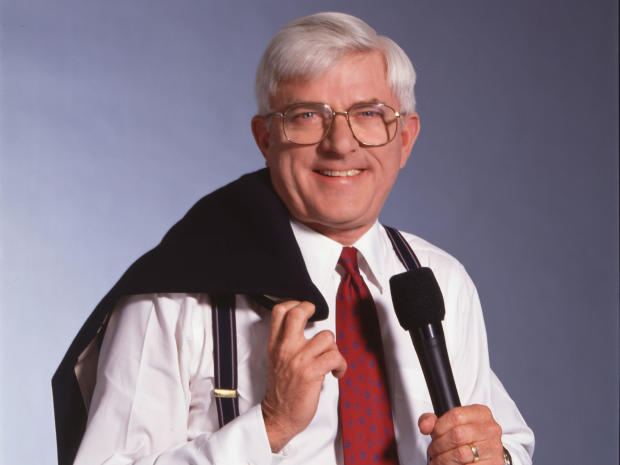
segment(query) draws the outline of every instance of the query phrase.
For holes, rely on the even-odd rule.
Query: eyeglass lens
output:
[[[396,133],[397,125],[397,117],[393,109],[385,105],[379,104],[360,104],[350,108],[348,112],[348,123],[355,138],[364,145],[382,145],[391,141]],[[302,144],[314,144],[322,140],[331,126],[333,117],[333,111],[329,106],[322,104],[301,104],[289,108],[284,115],[284,133],[291,142]]]

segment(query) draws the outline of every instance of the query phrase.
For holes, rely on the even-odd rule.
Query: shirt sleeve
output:
[[[271,453],[259,404],[250,407],[234,420],[219,430],[212,392],[213,380],[211,328],[211,310],[207,295],[154,294],[128,297],[122,300],[112,315],[100,351],[97,372],[97,381],[91,402],[86,430],[75,460],[74,465],[145,465],[150,464],[167,465],[248,464],[261,465],[279,462],[280,456]]]
[[[534,446],[534,436],[532,430],[527,426],[516,405],[490,367],[486,332],[479,297],[474,285],[462,266],[458,264],[452,268],[449,280],[449,290],[446,303],[446,317],[444,321],[448,349],[462,405],[481,404],[489,406],[496,421],[502,428],[502,442],[511,454],[514,465],[531,465]],[[453,309],[450,314],[447,309]]]

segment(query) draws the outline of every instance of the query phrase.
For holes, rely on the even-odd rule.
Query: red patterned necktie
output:
[[[357,261],[357,250],[352,247],[344,247],[338,263],[345,269],[338,291],[336,306],[336,323],[337,345],[349,365],[343,378],[339,380],[339,410],[342,433],[344,460],[346,465],[381,464],[398,464],[395,438],[388,391],[385,364],[378,319],[373,299],[359,272]]]

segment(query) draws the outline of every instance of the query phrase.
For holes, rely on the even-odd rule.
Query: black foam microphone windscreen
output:
[[[390,280],[392,299],[399,323],[406,331],[430,323],[443,321],[445,313],[443,295],[432,270],[425,267],[421,267],[393,276]]]
[[[402,327],[409,332],[422,368],[435,413],[439,416],[452,408],[461,406],[449,361],[441,322],[446,314],[441,290],[431,269],[427,268],[417,268],[394,276],[389,280],[395,312]]]

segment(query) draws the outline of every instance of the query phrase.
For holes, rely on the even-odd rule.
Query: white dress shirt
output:
[[[96,384],[89,410],[87,428],[74,463],[78,465],[104,464],[108,465],[255,464],[344,464],[338,422],[338,382],[330,373],[325,377],[316,414],[308,428],[298,435],[278,454],[271,453],[264,425],[260,405],[266,389],[267,345],[271,313],[239,294],[236,299],[238,358],[238,388],[240,416],[219,430],[213,392],[213,366],[210,301],[207,294],[149,294],[126,297],[119,303],[110,320],[100,352]],[[444,326],[448,350],[462,405],[478,403],[488,405],[503,430],[503,444],[511,452],[514,465],[530,465],[534,438],[514,403],[490,368],[484,323],[476,290],[461,264],[448,254],[415,236],[404,234],[423,266],[431,267],[441,287],[446,307]],[[392,306],[389,284],[390,276],[404,271],[383,228],[377,223],[353,245],[358,249],[359,268],[373,296],[377,310],[387,366],[395,431],[401,465],[425,465],[429,438],[418,433],[417,420],[422,413],[432,412],[432,405],[418,360],[409,336],[399,325]],[[338,260],[343,246],[293,220],[293,230],[312,280],[328,302],[330,310],[328,319],[308,324],[304,334],[309,338],[325,329],[335,331],[335,298],[342,275]]]

